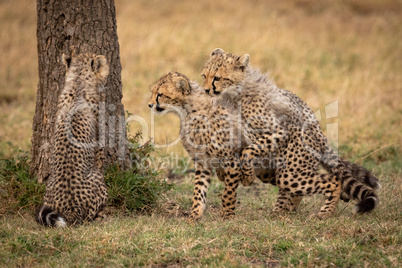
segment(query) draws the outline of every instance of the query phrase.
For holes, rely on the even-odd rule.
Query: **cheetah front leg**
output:
[[[224,219],[230,218],[234,216],[235,215],[236,199],[237,195],[236,191],[242,174],[240,168],[235,168],[232,167],[225,169],[225,185],[224,192],[222,196],[222,204],[223,206],[222,215]]]
[[[192,201],[193,201],[191,214],[189,220],[190,223],[194,223],[201,218],[205,209],[206,205],[206,198],[208,187],[210,183],[211,174],[211,170],[206,168],[199,164],[197,164],[195,174],[195,183]]]

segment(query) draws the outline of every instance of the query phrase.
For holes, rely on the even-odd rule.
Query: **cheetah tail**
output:
[[[36,220],[38,223],[46,226],[55,227],[61,228],[66,227],[66,223],[64,219],[56,212],[51,208],[49,206],[43,205],[39,208],[39,209],[36,216]]]
[[[353,177],[363,184],[373,189],[374,190],[379,190],[381,187],[378,178],[376,178],[373,174],[363,167],[360,166],[342,159],[340,159],[345,167],[345,169],[349,171]]]
[[[338,175],[340,176],[342,183],[342,192],[341,196],[342,200],[347,201],[351,199],[359,201],[356,207],[357,213],[365,213],[370,211],[374,209],[379,203],[379,199],[376,192],[380,187],[379,181],[374,175],[364,168],[356,164],[347,161],[340,158],[338,158],[339,163],[338,168]]]

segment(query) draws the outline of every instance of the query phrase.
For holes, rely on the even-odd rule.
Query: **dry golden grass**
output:
[[[118,27],[123,71],[123,103],[128,111],[144,118],[151,128],[151,116],[147,104],[149,96],[149,85],[162,75],[173,70],[179,71],[200,82],[199,73],[210,52],[216,47],[221,47],[236,54],[250,53],[253,65],[270,74],[273,80],[281,87],[292,91],[301,97],[316,111],[321,109],[323,116],[325,104],[339,100],[339,143],[351,146],[353,151],[361,149],[368,153],[388,144],[399,147],[401,140],[401,115],[402,69],[401,20],[402,6],[399,1],[313,1],[309,0],[295,1],[200,1],[196,3],[188,1],[116,1]],[[37,84],[36,21],[36,7],[34,1],[1,1],[0,6],[0,49],[2,53],[2,65],[0,69],[0,107],[2,111],[0,118],[0,140],[3,152],[6,156],[13,152],[6,145],[7,140],[25,150],[30,147],[31,123],[35,107],[35,93]],[[154,138],[158,144],[165,144],[176,139],[178,135],[178,120],[174,115],[156,116]],[[166,150],[184,154],[180,144]],[[142,129],[139,124],[132,123],[132,130]],[[326,123],[323,119],[324,132]]]
[[[202,1],[198,3],[161,1],[157,5],[153,2],[138,2],[132,5],[130,1],[118,2],[118,28],[123,68],[124,102],[126,109],[149,120],[150,114],[146,106],[149,94],[146,90],[153,81],[168,71],[177,70],[200,82],[199,73],[210,52],[217,46],[237,54],[250,53],[252,64],[265,72],[270,72],[273,79],[281,87],[291,90],[303,98],[315,111],[334,101],[339,100],[340,144],[355,142],[369,152],[386,144],[400,142],[401,127],[400,120],[401,111],[400,96],[402,89],[401,62],[402,51],[400,43],[401,31],[400,6],[390,1],[384,6],[372,1],[367,6],[361,1],[316,3],[312,1],[234,1]],[[173,116],[156,117],[156,130],[155,139],[160,143],[177,138],[178,120]],[[361,5],[365,11],[358,12]]]
[[[12,152],[5,142],[12,142],[26,151],[30,146],[30,139],[32,132],[32,122],[35,106],[36,89],[38,81],[37,54],[36,43],[36,6],[35,1],[2,1],[0,4],[0,46],[1,56],[0,79],[0,152],[6,153],[6,157]]]

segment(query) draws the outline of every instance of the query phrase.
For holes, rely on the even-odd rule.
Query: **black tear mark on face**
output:
[[[157,103],[156,106],[156,111],[161,112],[165,110],[165,108],[160,107],[159,98],[163,96],[163,95],[162,93],[158,93],[157,95],[156,102]]]
[[[220,79],[221,81],[221,77],[216,77],[216,75],[213,79],[212,85],[213,87],[213,93],[216,95],[220,94],[220,92],[218,92],[216,86],[215,87],[215,82],[219,81]]]

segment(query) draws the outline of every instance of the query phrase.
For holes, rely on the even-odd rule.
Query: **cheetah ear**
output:
[[[93,71],[95,74],[100,76],[100,78],[105,79],[106,79],[109,73],[109,67],[106,59],[105,56],[101,55],[97,55],[91,62],[91,67]]]
[[[239,58],[236,62],[236,67],[240,69],[240,70],[244,72],[244,70],[248,67],[249,61],[250,56],[247,54],[244,55],[240,57]]]
[[[68,70],[70,66],[71,62],[71,58],[67,56],[63,53],[62,56],[62,61],[66,68],[66,70]]]
[[[176,82],[176,88],[184,94],[188,95],[189,93],[190,95],[190,86],[187,80],[183,78],[179,77],[177,81]]]
[[[211,57],[215,55],[222,54],[224,53],[224,50],[220,48],[215,48],[212,52],[210,56]]]

